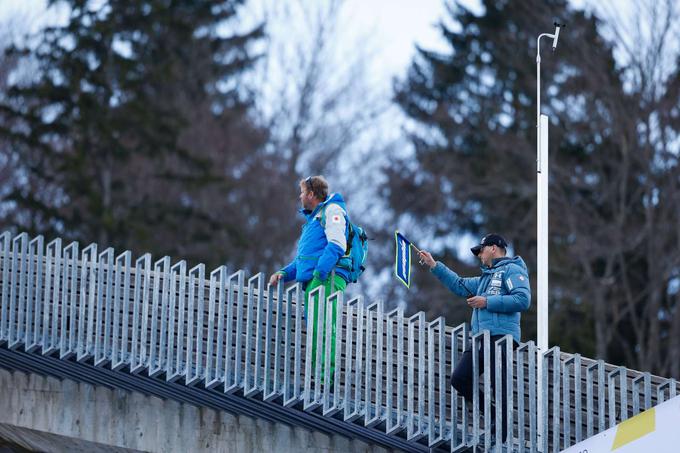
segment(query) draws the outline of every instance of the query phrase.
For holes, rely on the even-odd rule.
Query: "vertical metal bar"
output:
[[[548,408],[549,403],[548,399],[549,389],[549,380],[548,376],[549,370],[549,354],[551,350],[541,352],[541,364],[542,370],[541,377],[542,381],[540,389],[546,393],[541,395],[541,414],[542,420],[540,424],[542,428],[539,436],[542,441],[540,451],[546,453],[548,452],[549,442],[548,435],[550,431],[550,426],[548,422],[549,417]]]
[[[289,406],[298,400],[299,396],[299,387],[292,383],[290,378],[292,371],[294,379],[299,379],[298,373],[295,372],[296,366],[299,366],[299,352],[301,347],[300,341],[293,337],[293,331],[298,335],[300,322],[298,318],[299,313],[294,312],[293,298],[295,292],[295,309],[299,308],[299,295],[301,291],[301,285],[297,284],[288,288],[285,293],[286,310],[285,321],[285,334],[284,339],[285,343],[284,350],[284,368],[283,391],[284,398],[283,402],[284,406]],[[283,283],[279,283],[279,291],[283,287]],[[293,319],[297,323],[293,327]],[[291,361],[291,351],[294,355]]]
[[[307,307],[306,351],[304,403],[303,408],[307,411],[313,410],[320,405],[321,393],[320,389],[321,363],[321,354],[323,337],[319,331],[323,325],[324,315],[325,288],[322,285],[310,292]],[[315,361],[312,357],[313,353],[313,346],[316,341]],[[312,299],[318,301],[318,303],[311,303]],[[316,323],[317,329],[313,329]]]
[[[96,307],[96,323],[94,345],[94,362],[95,366],[99,366],[106,362],[110,359],[109,352],[110,339],[111,305],[111,282],[112,278],[111,274],[114,257],[114,249],[108,248],[99,255],[97,284]]]
[[[570,378],[571,380],[570,365],[571,365],[575,371],[576,367],[575,362],[575,357],[573,356],[565,361],[562,368],[562,410],[564,439],[563,448],[565,449],[571,446],[571,391]],[[577,402],[575,400],[573,405],[575,410],[577,406]],[[574,381],[574,386],[575,388],[578,384]]]
[[[527,386],[525,385],[524,360],[528,350],[528,344],[521,344],[517,350],[517,362],[516,367],[517,383],[518,429],[518,444],[520,451],[524,450],[526,448],[525,439],[526,423],[525,408],[525,389]]]
[[[246,386],[246,382],[242,380],[244,375],[244,365],[241,360],[243,356],[242,351],[244,345],[242,337],[243,329],[245,301],[245,274],[242,274],[239,280],[239,292],[237,300],[236,344],[235,351],[235,381],[236,385],[245,388]],[[245,342],[245,346],[249,349],[249,342]]]
[[[217,348],[215,365],[214,378],[206,384],[209,388],[225,382],[224,363],[223,364],[224,352],[225,318],[225,308],[227,269],[224,265],[216,269],[217,279],[215,283],[217,286],[217,295],[216,299],[218,306],[217,314],[218,318],[217,329]],[[211,273],[211,282],[213,279],[212,274],[216,272]]]
[[[315,326],[312,336],[313,343],[316,343],[314,366],[312,377],[313,381],[313,406],[321,406],[323,376],[328,370],[324,369],[324,354],[325,335],[324,337],[326,312],[325,308],[327,295],[325,291],[325,287],[322,286],[318,293],[316,307],[316,312],[315,316],[309,316]],[[309,336],[312,331],[308,323],[307,333]],[[310,301],[314,296],[313,290],[310,294]],[[308,301],[309,305],[313,304]]]
[[[241,387],[241,373],[242,367],[241,362],[242,352],[242,323],[243,318],[245,274],[241,269],[229,277],[228,309],[227,319],[228,317],[227,352],[227,357],[225,361],[225,393],[230,393]],[[231,359],[232,355],[232,333],[235,332],[234,336],[233,363]],[[232,321],[235,316],[235,325],[232,331]]]
[[[402,421],[403,401],[403,308],[397,308],[386,314],[387,322],[387,366],[386,405],[387,413],[386,434],[396,434],[403,429]],[[392,385],[395,378],[397,381],[396,385]],[[395,392],[397,393],[395,406]],[[394,359],[396,355],[396,365]]]
[[[251,277],[248,281],[247,301],[246,324],[245,350],[244,353],[244,381],[243,385],[244,393],[248,392],[252,388],[251,383],[251,377],[252,373],[251,368],[251,343],[253,335],[253,316],[252,314],[254,309],[255,299],[254,288],[257,281],[256,277]]]
[[[444,442],[446,431],[446,391],[444,374],[446,346],[445,333],[446,324],[444,318],[440,317],[429,324],[428,329],[429,339],[428,337],[429,375],[429,382],[433,384],[430,388],[429,403],[429,438],[428,447],[433,448]]]
[[[8,345],[10,349],[15,349],[23,340],[23,327],[25,306],[26,266],[28,251],[28,235],[25,233],[21,233],[13,239],[12,244],[13,249],[12,256],[11,292],[10,303]]]
[[[277,353],[275,344],[272,352],[271,338],[272,336],[272,324],[274,321],[273,313],[274,309],[274,287],[268,284],[266,294],[267,294],[266,307],[264,335],[264,343],[263,352],[264,356],[263,377],[263,400],[270,401],[277,396],[276,391],[272,391],[274,376],[278,374],[278,370],[271,370],[272,364],[271,355],[272,353],[276,356]]]
[[[161,322],[158,357],[160,372],[166,372],[166,380],[169,368],[168,364],[172,358],[169,348],[170,334],[170,308],[171,289],[174,288],[174,280],[171,273],[172,267],[170,257],[164,264],[162,276],[161,307]],[[172,320],[174,324],[174,299],[172,305]]]
[[[513,399],[514,393],[513,384],[514,380],[513,355],[513,339],[511,335],[505,335],[505,368],[506,374],[504,378],[506,379],[506,392],[505,396],[506,400],[506,411],[504,415],[506,422],[508,439],[507,446],[511,447],[514,437],[514,406]],[[518,387],[524,384],[518,382]],[[502,443],[506,443],[504,439]]]
[[[263,273],[258,273],[257,275],[250,278],[248,282],[248,306],[246,326],[245,370],[244,387],[244,395],[248,397],[259,393],[260,389],[258,380],[259,376],[260,356],[260,338],[257,336],[261,334],[261,307],[263,296]],[[251,360],[251,345],[254,340],[255,344],[254,360]]]
[[[184,344],[185,328],[186,298],[187,266],[185,261],[183,259],[171,267],[171,279],[170,314],[168,340],[168,355],[169,371],[166,376],[167,381],[172,382],[179,378],[186,373]],[[177,320],[175,323],[175,313],[176,312]]]
[[[104,304],[105,313],[104,320],[105,324],[104,333],[104,356],[105,360],[110,361],[112,358],[112,344],[114,340],[112,337],[112,324],[114,315],[113,310],[113,284],[114,276],[115,256],[111,248],[111,254],[107,263],[105,305]]]
[[[281,384],[281,373],[285,373],[285,367],[288,366],[288,362],[284,360],[283,371],[281,365],[283,351],[281,350],[281,346],[284,340],[290,333],[289,313],[285,312],[285,302],[283,294],[283,281],[276,286],[276,326],[274,329],[274,374],[272,394],[278,396],[283,395]],[[286,313],[286,318],[284,321],[284,313]]]
[[[255,277],[259,277],[257,287],[256,322],[255,337],[254,335],[255,345],[253,381],[252,393],[248,391],[248,395],[260,393],[263,389],[262,368],[263,341],[264,337],[263,331],[265,298],[266,294],[264,290],[264,275],[260,273]]]
[[[116,258],[115,265],[114,296],[113,342],[112,349],[112,369],[117,370],[123,368],[128,362],[128,344],[130,323],[129,322],[130,316],[129,309],[130,301],[129,297],[131,266],[131,251],[125,251]]]
[[[323,398],[323,416],[332,416],[340,410],[339,401],[339,392],[338,381],[340,376],[338,371],[341,367],[339,349],[341,345],[340,339],[342,334],[341,329],[343,298],[343,293],[338,291],[334,293],[327,299],[326,308],[326,353],[325,360],[326,370],[331,370],[331,359],[334,359],[335,365],[332,384],[336,387],[331,396],[330,372],[325,373],[325,378]],[[331,344],[335,340],[335,351],[332,351]],[[332,338],[335,331],[335,339]],[[330,355],[334,353],[333,357]]]
[[[615,377],[620,372],[618,368],[609,373],[607,377],[608,387],[608,408],[609,428],[615,427],[616,423],[616,396]]]
[[[68,324],[69,318],[69,279],[73,279],[77,271],[68,265],[72,262],[73,255],[77,255],[78,243],[73,242],[63,249],[61,279],[61,296],[60,309],[61,313],[59,338],[59,356],[61,360],[69,357],[75,352],[70,349],[70,342],[68,336],[73,333],[69,328]],[[55,299],[54,303],[58,303]]]
[[[27,313],[26,326],[26,334],[27,336],[25,348],[27,352],[33,352],[39,347],[41,330],[42,308],[43,301],[42,296],[42,283],[44,238],[40,234],[29,243],[29,276],[31,280],[28,287],[29,312]]]
[[[605,404],[606,400],[605,385],[605,364],[603,360],[598,360],[597,364],[598,382],[598,412],[599,432],[604,431],[606,424],[606,419]]]
[[[219,283],[220,267],[210,272],[209,276],[208,303],[208,323],[206,353],[205,384],[206,388],[212,388],[219,384],[220,379],[218,374],[220,369],[215,363],[216,359],[216,353],[214,345],[215,317],[215,306],[218,298],[217,294]]]
[[[19,247],[17,243],[20,239],[20,235],[12,239],[11,244],[10,286],[9,305],[7,314],[8,320],[6,327],[7,336],[6,336],[8,345],[13,345],[13,340],[15,328],[14,324],[15,322],[16,309],[17,289],[17,276],[19,263],[18,262],[18,249]]]
[[[60,279],[63,260],[62,259],[62,251],[61,242],[60,240],[54,249],[54,256],[52,271],[53,282],[51,290],[52,290],[52,294],[46,300],[47,306],[51,313],[51,320],[50,337],[48,343],[50,346],[50,350],[56,352],[60,347],[58,336],[59,306],[58,302],[61,289],[61,279]]]
[[[24,312],[25,314],[21,327],[23,332],[22,339],[24,350],[28,351],[35,348],[34,341],[33,315],[35,307],[34,295],[36,290],[35,283],[35,257],[36,241],[42,237],[41,236],[30,240],[27,246],[27,259],[25,267],[26,271],[26,303]]]
[[[618,422],[624,421],[628,418],[627,409],[627,396],[626,369],[623,367],[619,367],[608,374],[609,398],[609,428],[613,427],[617,424],[616,409],[616,389],[615,380],[617,375],[619,377],[620,385],[620,390],[619,394],[620,398],[620,417],[618,418]]]
[[[144,355],[146,332],[146,323],[141,319],[146,317],[145,309],[142,308],[142,304],[145,299],[146,286],[144,283],[145,275],[150,265],[151,259],[151,255],[147,253],[140,257],[135,262],[135,280],[133,296],[133,313],[130,368],[130,372],[134,374],[139,372],[145,366]]]
[[[18,271],[19,273],[19,294],[17,300],[17,309],[14,336],[10,335],[9,348],[15,349],[24,342],[24,328],[26,313],[26,307],[28,304],[26,300],[26,285],[28,269],[28,234],[22,233],[16,238],[20,238],[19,261]]]
[[[506,418],[502,411],[501,399],[505,397],[502,391],[502,382],[504,378],[502,370],[503,370],[502,355],[502,347],[505,341],[505,337],[503,337],[490,344],[493,349],[495,360],[493,364],[491,364],[495,369],[494,375],[493,390],[495,406],[492,410],[492,417],[495,416],[495,429],[493,433],[490,430],[486,432],[488,436],[495,436],[497,444],[502,445],[502,425]]]
[[[491,447],[491,401],[492,397],[490,369],[491,371],[491,356],[490,358],[491,347],[490,334],[488,330],[483,332],[483,345],[484,351],[483,356],[484,392],[484,445],[485,451],[489,451]],[[472,391],[478,393],[478,390],[474,389]]]
[[[619,367],[620,387],[620,401],[621,406],[620,409],[621,417],[620,421],[624,421],[628,419],[628,402],[627,379],[627,371],[624,366]]]
[[[633,416],[640,414],[640,395],[641,397],[640,387],[645,375],[641,374],[637,376],[632,380],[632,406]]]
[[[580,354],[574,354],[574,396],[575,404],[574,408],[575,416],[575,443],[581,442],[583,440],[582,429],[582,418],[583,414],[582,401],[582,375],[581,377],[582,367],[581,358]]]
[[[451,441],[450,452],[458,451],[462,448],[467,445],[468,432],[467,427],[468,422],[467,407],[464,398],[459,397],[457,390],[450,386],[451,416]],[[468,331],[466,322],[453,329],[450,334],[451,352],[450,356],[451,362],[451,375],[460,359],[459,349],[464,353],[467,349]]]
[[[294,347],[293,370],[293,386],[287,385],[285,390],[290,392],[284,397],[284,406],[290,406],[297,403],[300,399],[300,394],[302,386],[301,381],[302,357],[302,332],[303,310],[303,303],[302,299],[304,293],[300,284],[296,283],[293,287],[288,289],[287,296],[288,311],[292,310],[293,304],[293,293],[295,304],[295,326],[294,324],[295,336],[293,342]],[[288,374],[285,376],[288,378]]]
[[[435,363],[436,359],[435,350],[435,327],[440,318],[439,318],[432,321],[427,324],[427,387],[428,391],[427,402],[428,440],[428,446],[432,448],[432,442],[437,436],[436,432],[435,405],[436,404],[435,397],[436,388],[435,375]]]
[[[425,369],[424,355],[425,353],[425,315],[422,311],[409,318],[408,330],[409,334],[408,377],[407,410],[408,414],[407,429],[407,440],[417,441],[424,436],[423,427],[424,422],[423,418],[424,406],[424,388],[426,385],[424,373]],[[418,340],[418,353],[415,347],[416,335]],[[416,369],[418,374],[416,382],[415,373]],[[417,367],[415,363],[416,356],[418,360]]]
[[[662,403],[666,400],[665,395],[665,390],[668,386],[669,382],[667,379],[665,382],[657,386],[657,405]]]
[[[553,453],[559,453],[560,450],[560,435],[561,431],[560,414],[560,395],[561,373],[560,348],[558,347],[551,348],[553,359],[553,411],[552,415],[553,419]]]
[[[64,268],[70,267],[70,297],[68,303],[68,318],[69,322],[68,333],[68,338],[66,347],[62,346],[62,351],[63,357],[71,356],[77,354],[78,348],[78,333],[77,322],[79,310],[78,299],[79,292],[78,287],[79,266],[83,266],[79,261],[79,243],[73,242],[69,247],[73,246],[69,257],[70,261],[70,265],[64,261]],[[62,316],[66,317],[65,311]],[[64,291],[66,290],[66,286],[64,286]]]
[[[77,277],[78,271],[77,267],[78,251],[78,242],[71,242],[63,251],[62,288],[60,343],[60,358],[65,359],[75,354],[77,342],[75,324],[76,315]],[[69,287],[69,280],[71,284]]]
[[[482,346],[484,332],[482,332],[472,336],[471,343],[473,372],[472,373],[472,428],[471,445],[479,446],[480,432],[479,419],[480,411],[479,390],[480,386],[479,384],[480,366],[479,359],[480,355],[479,352]]]
[[[22,233],[20,256],[19,279],[18,306],[16,332],[13,344],[10,344],[10,349],[14,349],[24,342],[25,336],[24,328],[26,312],[26,307],[28,304],[26,297],[26,293],[28,262],[29,237],[26,233]]]
[[[159,357],[161,348],[159,343],[162,341],[163,333],[159,334],[159,330],[163,330],[164,315],[160,313],[162,300],[164,302],[163,292],[168,273],[171,265],[170,257],[166,256],[154,262],[152,290],[152,309],[150,317],[150,336],[148,366],[148,375],[153,377],[161,373],[164,369],[164,365]],[[160,318],[161,326],[157,325]]]
[[[340,383],[341,375],[342,345],[342,336],[344,305],[344,294],[340,292],[340,294],[335,307],[335,326],[336,330],[335,337],[335,364],[333,388],[333,413],[341,412],[344,408],[344,401],[341,397]]]
[[[87,305],[87,328],[85,334],[86,336],[84,342],[81,346],[81,350],[77,361],[84,361],[93,355],[94,351],[95,318],[97,271],[99,266],[96,244],[91,244],[94,246],[91,253],[91,261],[89,264],[89,279]]]
[[[346,320],[345,363],[345,404],[343,417],[345,421],[352,421],[358,418],[362,415],[362,408],[360,403],[361,373],[363,338],[363,300],[360,296],[351,300],[347,303]],[[352,348],[354,333],[354,329],[353,325],[356,317],[356,346],[354,352]]]
[[[587,367],[586,372],[586,438],[592,437],[594,434],[594,393],[593,395],[594,380],[593,376],[597,368],[597,363],[593,363]]]
[[[186,372],[185,385],[191,386],[201,380],[202,370],[202,346],[203,324],[203,311],[204,307],[203,296],[205,273],[205,266],[201,263],[192,268],[189,273],[188,310],[186,360]]]
[[[675,379],[671,378],[669,381],[669,387],[670,397],[672,398],[676,396],[677,394],[677,381],[676,383]]]
[[[651,385],[651,374],[648,372],[644,372],[644,410],[646,411],[652,407],[651,396],[652,398]]]
[[[383,302],[378,300],[366,309],[367,317],[366,352],[366,360],[365,373],[366,377],[365,396],[366,412],[365,410],[364,424],[368,427],[372,427],[381,421],[382,411],[381,397],[382,391],[382,348],[383,340],[382,336],[383,330]],[[375,359],[375,366],[374,363],[374,350],[373,343],[374,331],[376,336]],[[375,380],[372,378],[375,370]]]
[[[8,340],[9,306],[9,286],[10,248],[11,236],[9,232],[4,232],[0,237],[2,244],[2,284],[0,310],[0,345]],[[43,338],[46,338],[46,329],[44,326]],[[43,353],[47,353],[45,348],[43,345]],[[53,243],[54,241],[48,245],[48,250]],[[47,313],[44,318],[48,318]]]
[[[53,298],[52,289],[58,283],[58,276],[56,274],[61,254],[61,239],[56,239],[47,244],[46,251],[45,284],[43,302],[44,300],[42,331],[42,354],[47,355],[56,350],[56,345],[50,333],[52,325],[51,318],[53,303]],[[7,243],[5,247],[5,263],[3,273],[8,272],[9,260],[9,247]],[[7,292],[4,287],[8,280],[6,274],[3,278],[3,302]],[[56,289],[58,295],[58,286]]]
[[[530,340],[528,350],[529,389],[529,404],[530,418],[529,422],[530,448],[531,453],[536,453],[538,446],[538,432],[537,428],[538,424],[537,417],[537,407],[538,403],[537,398],[537,373],[539,364],[536,363],[537,357],[537,349],[534,342]]]

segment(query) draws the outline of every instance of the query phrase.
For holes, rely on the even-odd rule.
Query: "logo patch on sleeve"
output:
[[[333,215],[331,219],[332,223],[340,223],[341,221],[341,216],[336,214],[337,215]]]

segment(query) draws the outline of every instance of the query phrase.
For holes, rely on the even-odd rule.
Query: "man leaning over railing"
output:
[[[301,283],[305,292],[305,316],[313,338],[311,355],[312,359],[312,370],[316,365],[316,335],[322,335],[324,345],[321,352],[321,364],[325,363],[325,318],[321,326],[317,326],[317,319],[310,320],[307,316],[309,303],[314,303],[314,313],[319,313],[319,300],[310,301],[310,293],[316,288],[324,285],[326,297],[337,291],[344,291],[350,279],[350,267],[344,264],[343,258],[347,248],[347,234],[348,226],[346,205],[341,195],[337,193],[329,193],[329,183],[321,176],[311,176],[299,182],[300,192],[301,213],[305,220],[298,243],[296,256],[293,261],[270,277],[269,283],[276,286],[281,279],[285,282],[296,281]],[[334,376],[335,362],[335,347],[336,311],[333,307],[332,314],[333,318],[331,337],[331,363],[330,376]],[[322,377],[326,371],[322,369]]]
[[[491,339],[490,361],[492,365],[490,371],[491,384],[495,387],[495,341],[510,333],[513,338],[513,349],[520,343],[520,314],[530,307],[531,295],[527,267],[520,256],[506,257],[507,242],[498,234],[488,234],[470,251],[481,260],[482,275],[478,277],[463,278],[440,262],[436,262],[430,253],[423,250],[419,254],[421,264],[428,266],[433,274],[450,290],[456,295],[467,298],[467,303],[472,309],[471,329],[473,335],[485,330],[489,331]],[[472,404],[473,392],[473,352],[469,347],[465,352],[453,371],[450,383],[468,402]],[[506,414],[506,380],[502,378],[502,413]],[[502,435],[504,441],[507,436],[507,423],[504,415],[502,425]],[[484,363],[484,349],[480,348],[477,352],[480,363]],[[506,374],[506,358],[501,357],[502,375]],[[492,409],[492,421],[496,414]]]

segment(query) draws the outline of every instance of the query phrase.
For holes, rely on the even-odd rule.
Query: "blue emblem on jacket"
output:
[[[345,280],[349,282],[349,274],[347,270],[337,266],[338,262],[344,255],[346,251],[336,244],[328,241],[324,227],[321,223],[323,209],[330,204],[336,204],[347,212],[344,200],[340,194],[334,193],[312,211],[300,209],[299,212],[304,216],[305,220],[299,240],[295,259],[283,269],[285,282],[293,280],[304,283],[310,281],[316,273],[321,280],[325,280],[333,270]],[[347,226],[345,231],[347,235]]]
[[[531,301],[531,293],[527,267],[520,256],[496,258],[491,267],[482,266],[482,276],[470,278],[463,278],[448,268],[442,263],[438,261],[432,272],[448,289],[459,296],[468,298],[474,295],[485,296],[487,301],[487,307],[482,309],[473,309],[471,324],[472,333],[475,334],[483,330],[489,330],[491,335],[500,335],[511,334],[516,342],[520,343],[520,321],[521,313],[529,308]]]

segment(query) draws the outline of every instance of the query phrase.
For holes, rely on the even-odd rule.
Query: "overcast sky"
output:
[[[428,48],[442,48],[442,40],[433,25],[444,15],[443,0],[347,0],[347,5],[342,9],[350,11],[353,21],[352,34],[363,32],[372,36],[376,45],[376,56],[380,61],[380,65],[384,70],[384,76],[388,79],[402,71],[408,64],[413,54],[414,43],[418,43]],[[0,24],[4,26],[9,21],[24,24],[28,21],[34,30],[47,21],[59,20],[53,14],[45,12],[46,0],[0,0]]]

